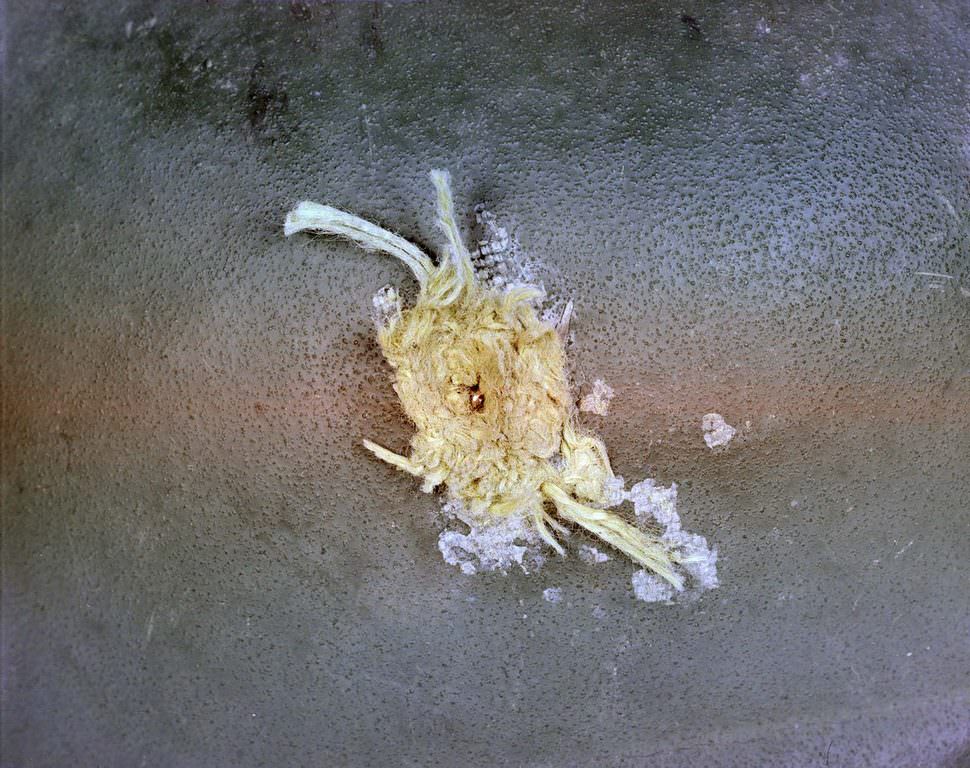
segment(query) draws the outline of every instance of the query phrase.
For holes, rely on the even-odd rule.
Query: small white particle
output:
[[[581,411],[603,416],[607,415],[609,404],[614,396],[614,392],[612,388],[601,380],[598,379],[593,382],[592,388],[582,399],[579,407]]]
[[[736,429],[726,423],[723,417],[717,413],[709,413],[703,416],[702,424],[702,428],[704,432],[704,439],[708,447],[712,449],[729,443],[736,433]]]
[[[639,520],[650,517],[670,531],[680,530],[680,520],[676,509],[677,487],[675,483],[668,487],[657,485],[655,479],[648,478],[630,488],[629,497],[634,505],[635,514]]]
[[[609,561],[611,557],[592,546],[583,544],[579,549],[579,555],[580,559],[589,564],[595,564]]]
[[[903,554],[915,543],[911,539],[908,543],[895,553],[895,557],[897,558]]]
[[[613,476],[615,477],[605,479],[603,491],[605,499],[605,507],[612,507],[616,506],[628,499],[628,494],[625,489],[625,479],[621,476]]]
[[[392,320],[400,319],[402,310],[400,297],[392,286],[386,285],[377,292],[372,298],[373,310],[373,319],[378,328],[381,329],[389,325]]]
[[[674,589],[669,583],[662,579],[641,569],[632,574],[631,581],[636,598],[645,602],[655,602],[668,601],[673,597]]]
[[[559,603],[562,599],[562,592],[561,588],[557,588],[547,588],[543,590],[543,597],[547,602],[554,603]]]

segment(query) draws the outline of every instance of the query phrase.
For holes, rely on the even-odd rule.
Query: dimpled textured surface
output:
[[[966,3],[659,3],[326,5],[322,4],[18,3],[5,5],[3,179],[2,765],[493,766],[965,766],[969,753],[970,435],[970,145]],[[320,199],[394,230],[430,252],[439,241],[425,179],[428,168],[450,168],[460,229],[474,241],[474,205],[484,203],[538,266],[552,300],[575,301],[569,375],[575,393],[600,378],[615,391],[607,415],[580,419],[605,440],[617,475],[677,485],[680,518],[718,547],[720,587],[689,603],[647,604],[633,599],[627,561],[552,560],[539,572],[463,576],[437,554],[437,500],[360,447],[361,436],[403,452],[414,429],[401,412],[366,310],[377,287],[393,283],[410,304],[417,288],[401,265],[340,243],[281,237],[280,217],[300,199]],[[712,412],[738,430],[729,444],[708,449],[701,423]]]

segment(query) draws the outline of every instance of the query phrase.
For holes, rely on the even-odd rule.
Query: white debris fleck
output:
[[[682,554],[681,563],[698,587],[704,590],[716,588],[719,584],[716,565],[718,556],[717,549],[709,547],[705,537],[678,530],[677,532],[664,534],[663,539],[678,546]]]
[[[589,564],[595,564],[609,561],[611,557],[592,546],[583,544],[579,547],[579,555],[580,559]]]
[[[623,476],[614,476],[604,481],[604,487],[605,507],[610,508],[618,505],[627,499],[628,495],[625,489],[625,482]]]
[[[507,229],[498,225],[495,215],[489,211],[481,204],[475,208],[476,221],[483,230],[484,237],[479,243],[479,253],[483,256],[489,256],[499,254],[504,255],[511,250],[512,242]]]
[[[558,603],[562,600],[562,588],[553,587],[551,588],[547,588],[543,590],[543,596],[544,600],[553,604]]]
[[[764,17],[761,17],[756,24],[756,30],[759,34],[764,35],[768,35],[771,31],[771,27],[765,19]]]
[[[657,485],[654,479],[648,478],[630,488],[629,496],[634,505],[635,514],[639,519],[648,516],[653,518],[668,530],[680,530],[679,516],[676,511],[676,505],[677,487],[675,483],[667,488]]]
[[[498,521],[485,523],[471,519],[461,504],[456,501],[449,501],[442,510],[446,517],[462,522],[470,529],[466,534],[454,529],[445,530],[439,535],[438,546],[444,560],[451,565],[457,565],[466,575],[497,570],[505,572],[513,565],[518,565],[526,573],[541,566],[544,560],[540,553],[541,541],[534,529],[523,517],[511,515]]]
[[[642,569],[635,572],[631,577],[631,581],[636,598],[645,602],[653,602],[668,601],[672,599],[675,590],[672,585],[658,576],[648,573]]]
[[[676,510],[677,485],[672,483],[670,487],[658,486],[653,479],[648,478],[632,487],[629,493],[629,499],[633,502],[635,513],[638,519],[650,517],[665,529],[660,539],[680,551],[682,566],[692,578],[695,586],[700,590],[713,589],[719,585],[716,566],[718,555],[716,548],[710,548],[705,538],[682,530],[679,516]]]
[[[613,399],[615,393],[611,387],[601,380],[597,378],[594,382],[591,389],[581,400],[579,407],[581,411],[603,416],[607,415],[610,401]]]
[[[723,417],[717,413],[709,413],[703,416],[702,424],[702,428],[704,432],[704,439],[709,449],[728,444],[736,433],[736,429],[726,423]]]
[[[593,607],[592,611],[592,615],[594,619],[600,620],[606,617],[606,611],[598,604]]]
[[[504,226],[500,225],[495,215],[487,209],[483,203],[475,206],[476,222],[482,234],[477,250],[471,254],[476,275],[482,282],[496,289],[503,289],[515,283],[541,287],[538,277],[539,272],[530,261],[523,256],[517,238]]]
[[[897,558],[903,554],[914,544],[914,540],[910,540],[909,542],[898,551],[896,552],[895,557]]]
[[[373,296],[372,300],[374,311],[373,318],[376,324],[379,329],[384,328],[391,320],[400,318],[402,311],[402,307],[400,298],[395,288],[390,285],[386,285]]]

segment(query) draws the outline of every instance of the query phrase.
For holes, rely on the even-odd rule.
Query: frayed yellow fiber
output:
[[[500,291],[484,287],[476,280],[469,254],[462,241],[455,219],[448,173],[434,170],[430,175],[437,192],[437,223],[447,239],[446,253],[437,266],[413,244],[363,219],[327,206],[303,201],[285,217],[285,235],[306,230],[343,236],[370,250],[384,251],[405,263],[421,285],[415,306],[403,310],[393,288],[379,294],[378,342],[395,375],[394,389],[416,429],[407,458],[366,440],[363,444],[382,460],[423,480],[422,490],[430,491],[443,483],[474,518],[485,523],[514,514],[528,519],[540,537],[560,554],[565,553],[553,530],[561,535],[567,530],[549,513],[549,501],[560,518],[581,527],[681,589],[684,583],[673,566],[682,559],[667,543],[638,529],[615,514],[589,505],[607,505],[615,480],[604,444],[596,436],[578,433],[573,423],[563,346],[571,304],[557,327],[539,320],[531,303],[542,293],[530,286],[516,286]]]

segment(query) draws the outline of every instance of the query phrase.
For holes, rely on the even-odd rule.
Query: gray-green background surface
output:
[[[415,4],[6,3],[3,103],[3,419],[2,764],[6,766],[430,766],[966,765],[970,751],[970,11],[955,2]],[[689,604],[649,605],[633,600],[629,564],[551,560],[540,573],[465,577],[439,557],[439,502],[361,448],[363,436],[402,451],[410,435],[372,334],[370,296],[387,282],[415,290],[400,264],[329,240],[281,237],[283,213],[305,197],[363,214],[430,248],[437,244],[428,169],[450,168],[463,227],[473,239],[473,206],[482,201],[517,238],[554,299],[576,302],[571,371],[576,390],[601,377],[617,391],[609,415],[583,417],[606,441],[618,475],[678,483],[683,523],[719,547],[722,587]],[[707,411],[720,411],[740,432],[724,451],[708,451],[699,424]],[[562,603],[543,601],[543,588],[561,587]]]

